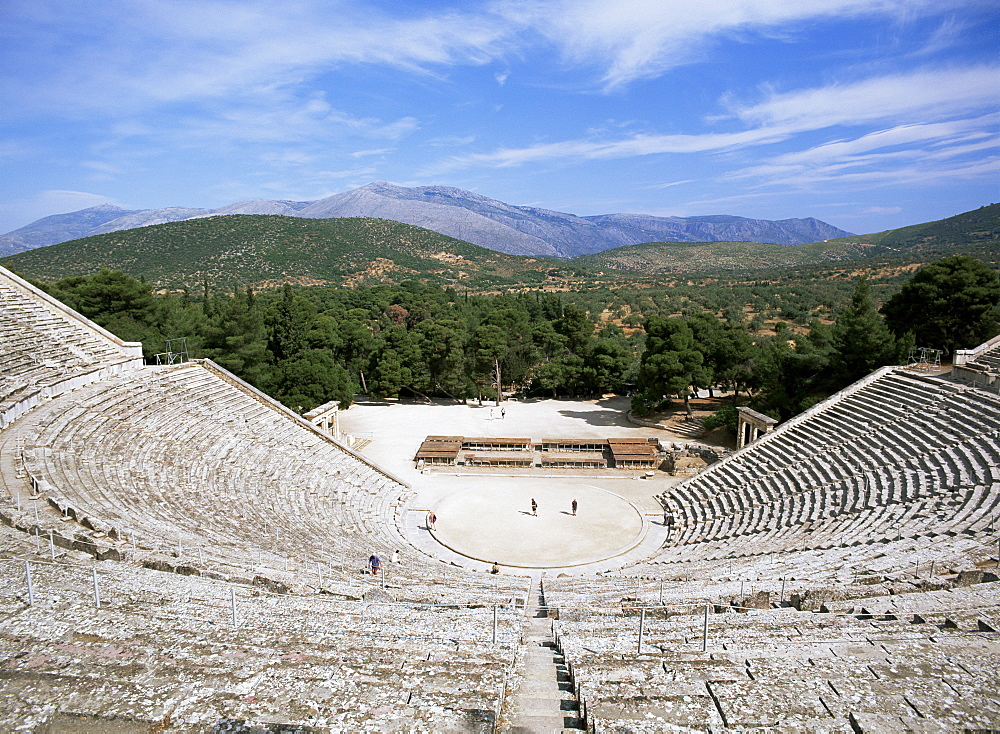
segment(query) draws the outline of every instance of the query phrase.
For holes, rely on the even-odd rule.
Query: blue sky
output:
[[[250,198],[312,200],[381,179],[404,185],[453,185],[506,201],[581,214],[639,212],[660,215],[732,214],[769,219],[814,216],[854,232],[871,232],[956,214],[1000,199],[1000,7],[997,3],[908,0],[580,0],[460,2],[185,0],[3,0],[0,11],[0,233],[44,216],[108,202],[134,208],[177,206],[215,207]]]

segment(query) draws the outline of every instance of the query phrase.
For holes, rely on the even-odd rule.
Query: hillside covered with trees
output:
[[[813,317],[804,328],[792,328],[783,320],[763,325],[744,318],[743,308],[691,307],[677,314],[652,301],[629,315],[640,322],[629,326],[610,318],[605,303],[591,310],[568,294],[533,292],[478,296],[417,282],[349,289],[289,286],[260,294],[248,289],[155,294],[150,286],[116,270],[41,284],[52,294],[123,338],[142,341],[149,359],[164,350],[164,339],[187,337],[190,357],[209,357],[298,411],[335,399],[348,403],[358,391],[375,396],[432,396],[462,400],[496,396],[498,373],[504,392],[524,395],[588,397],[614,392],[634,394],[634,408],[644,414],[705,388],[726,389],[773,416],[785,419],[883,364],[900,363],[915,343],[913,313],[935,314],[934,331],[918,331],[921,346],[936,346],[934,334],[959,334],[975,343],[1000,331],[1000,279],[995,271],[973,257],[953,256],[923,268],[891,295],[880,313],[867,278],[850,281],[851,299],[824,321]],[[933,311],[943,291],[953,298],[947,310]]]
[[[490,288],[515,283],[536,285],[546,282],[549,271],[569,268],[564,262],[510,255],[490,250],[422,228],[387,220],[362,218],[310,219],[271,215],[232,215],[200,218],[109,233],[30,250],[4,259],[6,266],[42,280],[55,280],[107,268],[145,279],[159,289],[197,288],[206,282],[214,288],[230,289],[237,285],[248,285],[259,291],[289,283],[303,285],[363,286],[412,280],[443,285],[460,283],[471,288]]]
[[[730,282],[767,279],[784,280],[789,273],[846,272],[853,278],[860,270],[902,270],[950,254],[970,254],[994,266],[1000,264],[1000,205],[991,205],[950,218],[891,231],[800,245],[763,244],[752,242],[665,242],[627,246],[573,259],[540,258],[504,254],[422,228],[383,219],[357,218],[309,219],[272,215],[244,215],[212,216],[103,234],[19,253],[0,261],[27,276],[50,281],[110,268],[150,282],[158,290],[196,289],[207,283],[211,288],[229,290],[237,286],[266,290],[290,284],[355,287],[402,283],[407,280],[486,293],[504,289],[581,289],[661,286],[663,279],[715,277]]]

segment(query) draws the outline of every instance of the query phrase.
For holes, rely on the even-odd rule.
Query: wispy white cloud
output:
[[[929,56],[954,47],[962,43],[964,34],[969,28],[969,23],[958,20],[954,15],[949,15],[938,25],[925,44],[915,52],[914,56]]]
[[[182,118],[172,130],[158,133],[160,137],[166,137],[175,145],[229,145],[245,143],[284,144],[325,142],[329,144],[347,138],[397,141],[419,128],[419,121],[408,115],[391,121],[353,115],[330,104],[321,92],[314,93],[307,99],[301,99],[292,95],[276,91],[269,95],[269,104],[263,105],[221,102],[215,106],[211,114],[193,113]]]
[[[355,151],[349,154],[351,157],[356,158],[374,156],[381,156],[395,151],[395,148],[379,148],[375,149],[370,149]]]
[[[313,162],[317,156],[301,150],[295,149],[285,149],[281,150],[270,150],[266,151],[259,156],[261,160],[275,167],[296,167],[306,165]]]
[[[647,188],[657,189],[661,189],[670,188],[677,186],[694,182],[694,179],[686,179],[682,180],[662,183],[655,184]]]
[[[476,135],[464,135],[460,136],[440,136],[432,138],[426,141],[426,144],[433,147],[458,147],[468,145],[476,141]]]
[[[236,95],[253,98],[276,87],[298,85],[306,79],[342,65],[373,64],[405,69],[422,74],[431,73],[434,67],[485,63],[499,54],[502,42],[512,31],[486,11],[425,12],[421,15],[391,16],[371,6],[343,1],[298,0],[277,6],[261,0],[191,0],[88,3],[69,14],[58,0],[39,0],[34,4],[13,0],[4,18],[15,39],[18,27],[29,28],[32,44],[10,47],[3,55],[22,72],[12,82],[11,97],[30,107],[72,105],[76,111],[102,112],[140,109],[149,105]]]
[[[884,75],[847,83],[837,83],[811,89],[771,94],[764,101],[743,105],[732,105],[732,114],[746,123],[765,126],[789,126],[800,130],[819,129],[836,125],[851,125],[891,119],[917,119],[923,121],[947,118],[977,110],[995,109],[1000,91],[1000,65],[977,65],[967,68],[921,69],[899,74]]]
[[[866,214],[876,214],[880,215],[893,214],[897,214],[902,211],[902,207],[898,206],[869,206],[862,209],[861,213]]]
[[[721,150],[778,141],[787,137],[789,132],[775,129],[758,129],[740,132],[726,133],[657,135],[639,134],[613,140],[580,139],[536,144],[521,148],[503,148],[487,153],[475,153],[462,156],[454,156],[431,167],[426,173],[440,172],[473,166],[490,166],[509,167],[532,163],[581,160],[605,160],[666,153],[695,153]]]
[[[81,165],[85,168],[89,169],[93,172],[89,178],[94,181],[106,181],[113,180],[122,174],[125,171],[119,166],[108,161],[94,160],[81,162]]]
[[[615,88],[641,78],[648,78],[703,58],[713,43],[723,39],[782,35],[791,38],[800,25],[821,20],[872,17],[904,17],[926,12],[940,12],[947,3],[933,3],[928,0],[805,0],[801,2],[776,2],[772,0],[701,0],[697,3],[653,2],[646,0],[559,0],[514,2],[503,5],[508,17],[534,29],[560,48],[565,58],[572,63],[603,66],[602,81],[607,88]]]
[[[615,138],[585,138],[532,144],[521,148],[502,148],[489,152],[455,156],[438,163],[437,172],[477,166],[513,166],[543,162],[554,163],[586,160],[619,159],[657,154],[717,153],[787,141],[807,133],[885,122],[896,122],[893,127],[851,138],[842,138],[779,156],[758,167],[744,169],[738,175],[749,176],[786,172],[824,160],[831,166],[855,166],[859,161],[851,157],[867,151],[900,146],[917,147],[943,140],[962,141],[988,137],[995,121],[983,112],[993,113],[1000,88],[1000,67],[978,66],[964,69],[922,70],[785,93],[771,93],[762,101],[741,106],[730,103],[730,118],[745,124],[743,131],[661,135],[637,134]],[[911,120],[936,120],[941,122],[915,123]],[[966,118],[960,116],[977,112],[981,114]]]

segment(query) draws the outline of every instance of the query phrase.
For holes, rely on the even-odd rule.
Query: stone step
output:
[[[515,692],[507,698],[499,731],[520,734],[582,731],[585,723],[580,716],[580,705],[574,693],[563,657],[557,649],[551,635],[551,622],[544,613],[545,601],[541,593],[540,580],[535,578],[527,597],[535,602],[527,608],[516,675]]]

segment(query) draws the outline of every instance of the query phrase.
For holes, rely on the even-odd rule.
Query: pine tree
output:
[[[832,331],[832,342],[831,369],[834,379],[833,389],[839,389],[861,378],[882,366],[897,363],[900,357],[897,341],[876,309],[870,295],[870,287],[865,276],[861,276],[857,283],[849,306],[838,315]]]
[[[1000,276],[987,265],[973,257],[965,255],[953,255],[924,266],[883,306],[882,312],[891,331],[898,336],[912,331],[919,346],[933,347],[950,353],[956,349],[971,348],[987,340],[997,333],[1000,314]]]
[[[640,360],[639,377],[639,392],[632,404],[640,412],[645,412],[667,398],[678,395],[683,397],[687,411],[691,416],[690,397],[693,389],[707,384],[710,373],[703,366],[704,358],[696,346],[693,332],[683,319],[652,316],[646,320],[644,325],[647,335],[646,348]]]

